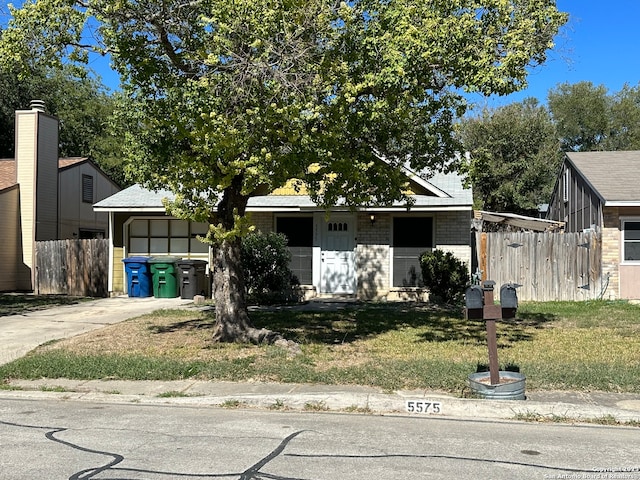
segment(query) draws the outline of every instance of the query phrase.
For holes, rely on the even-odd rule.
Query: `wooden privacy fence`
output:
[[[512,232],[489,233],[479,232],[475,234],[479,268],[483,273],[483,278],[496,281],[497,295],[502,284],[512,282],[522,286],[516,291],[520,300],[544,301],[563,300],[575,301],[601,298],[604,287],[602,282],[601,253],[602,247],[601,236],[599,232],[576,233],[546,233]]]
[[[36,242],[35,257],[36,272],[34,289],[37,294],[65,294],[75,296],[106,297],[108,293],[108,239],[88,239],[86,240],[60,240],[41,242]]]

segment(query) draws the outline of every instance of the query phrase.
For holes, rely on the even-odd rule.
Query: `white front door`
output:
[[[321,254],[321,293],[342,294],[353,294],[356,290],[355,251],[355,223],[353,215],[333,215],[328,222],[323,222],[323,228]]]

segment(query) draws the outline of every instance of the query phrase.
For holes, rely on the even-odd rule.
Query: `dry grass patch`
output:
[[[45,347],[54,350],[63,350],[80,355],[86,354],[97,355],[131,355],[167,357],[183,360],[217,360],[221,355],[236,358],[240,358],[254,354],[257,347],[228,344],[213,344],[210,339],[214,319],[203,312],[184,310],[171,310],[169,311],[160,311],[57,342]]]
[[[468,375],[487,362],[486,328],[483,321],[464,321],[461,311],[409,304],[355,304],[333,311],[310,312],[293,309],[261,310],[250,313],[255,325],[277,331],[301,344],[303,353],[294,357],[278,347],[231,344],[215,344],[211,342],[212,317],[205,312],[190,310],[161,311],[41,347],[25,358],[0,367],[2,378],[29,378],[65,376],[72,378],[98,378],[163,379],[194,378],[237,381],[251,380],[301,383],[354,384],[377,386],[390,390],[401,388],[426,388],[461,391]],[[640,387],[640,308],[619,302],[522,304],[516,320],[498,323],[499,360],[502,366],[518,367],[526,375],[528,389],[564,389],[585,388],[593,390],[637,392]]]

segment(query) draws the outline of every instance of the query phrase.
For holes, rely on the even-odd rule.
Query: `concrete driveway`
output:
[[[161,309],[183,308],[193,304],[193,301],[179,298],[148,298],[120,296],[118,297],[101,299],[26,313],[17,315],[0,316],[0,364],[8,363],[22,356],[39,345],[52,340],[71,337],[82,333],[116,323]]]

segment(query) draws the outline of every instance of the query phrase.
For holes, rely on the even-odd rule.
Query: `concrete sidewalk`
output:
[[[593,392],[525,391],[527,399],[522,401],[469,399],[440,392],[422,390],[387,392],[377,388],[339,385],[307,385],[251,382],[210,382],[190,380],[174,381],[140,381],[44,379],[35,381],[17,380],[10,381],[7,390],[0,390],[0,398],[56,398],[67,400],[102,402],[204,406],[230,406],[317,411],[361,412],[383,414],[407,414],[407,401],[418,400],[440,403],[441,416],[463,418],[511,419],[518,418],[582,421],[615,420],[619,422],[640,422],[640,395]],[[164,308],[188,308],[194,304],[191,300],[117,297],[19,315],[0,317],[0,363],[5,363],[21,356],[44,342],[72,336]],[[319,306],[327,308],[326,301]]]
[[[29,312],[17,315],[0,316],[0,365],[15,360],[41,344],[58,339],[67,338],[112,324],[120,322],[161,309],[180,308],[193,305],[193,301],[179,298],[165,298],[144,297],[132,298],[124,296],[100,299],[85,302]]]

